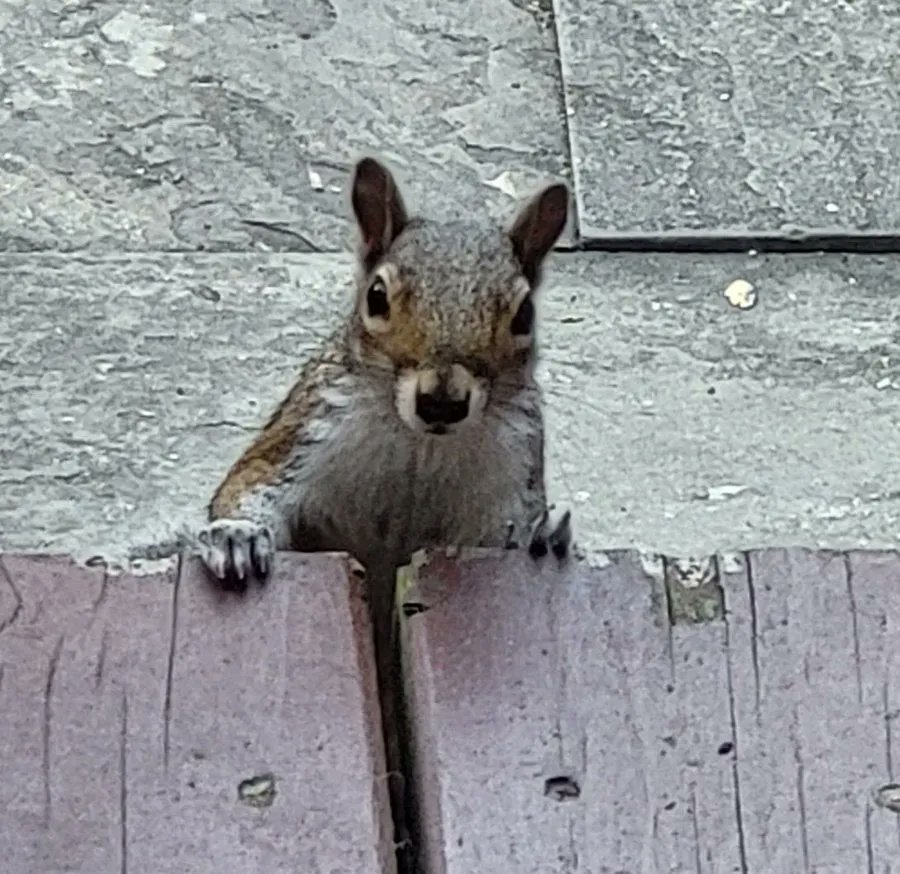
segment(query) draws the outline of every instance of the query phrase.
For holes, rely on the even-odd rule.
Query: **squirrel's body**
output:
[[[402,766],[396,729],[392,596],[395,571],[419,549],[434,546],[509,546],[517,539],[537,558],[551,550],[562,558],[570,546],[568,512],[551,522],[546,505],[542,410],[535,378],[534,299],[541,263],[565,225],[569,192],[562,185],[550,186],[525,207],[508,232],[470,222],[442,223],[409,218],[390,172],[373,159],[365,159],[356,165],[351,199],[362,239],[357,294],[347,321],[304,368],[297,383],[218,488],[209,506],[209,524],[199,532],[200,554],[212,573],[225,585],[242,589],[250,577],[268,577],[277,549],[347,551],[366,566],[389,769]],[[402,781],[392,781],[394,815],[402,817]],[[406,839],[401,817],[398,821],[398,841]]]
[[[457,544],[501,547],[508,535],[508,524],[532,523],[544,507],[542,420],[538,388],[533,382],[503,387],[492,396],[491,413],[454,440],[445,435],[415,434],[393,413],[393,386],[381,372],[354,363],[343,336],[336,336],[327,351],[310,363],[289,395],[216,493],[211,508],[214,518],[243,519],[271,527],[275,549],[346,550],[368,567],[389,551],[393,565],[400,565],[418,548]]]

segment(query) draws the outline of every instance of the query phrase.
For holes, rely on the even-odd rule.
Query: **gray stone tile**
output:
[[[842,547],[895,545],[900,534],[900,456],[896,451],[900,404],[900,371],[896,327],[900,318],[900,260],[892,257],[780,256],[603,255],[562,259],[545,300],[543,383],[547,390],[550,484],[558,499],[572,501],[583,539],[594,546],[635,546],[675,553],[789,544]],[[739,277],[754,283],[758,303],[749,311],[730,306],[723,292]]]
[[[559,0],[557,7],[582,233],[588,236],[623,233],[779,231],[794,228],[886,232],[900,231],[900,180],[892,165],[900,147],[900,76],[895,50],[900,41],[900,10],[889,0],[811,4],[784,2],[649,3],[614,0],[598,5],[587,0]]]
[[[409,204],[426,210],[441,191],[438,209],[451,216],[487,208],[494,216],[507,216],[514,200],[547,178],[568,173],[555,36],[544,4],[500,1],[486,15],[478,3],[442,4],[427,0],[365,4],[343,0],[243,0],[140,3],[130,0],[103,3],[41,0],[6,3],[0,10],[0,250],[318,250],[343,248],[349,236],[343,192],[351,162],[372,149],[392,162],[409,191]]]
[[[900,402],[896,328],[900,321],[900,259],[890,257],[557,255],[543,292],[540,378],[546,392],[548,474],[552,499],[573,505],[579,540],[593,548],[641,546],[678,554],[771,545],[893,546],[900,535],[900,453],[896,452]],[[6,548],[119,554],[130,545],[164,539],[181,521],[195,521],[225,471],[291,384],[303,360],[347,309],[351,260],[343,255],[147,254],[117,257],[10,255],[0,259],[0,297],[5,303],[0,342],[0,426],[4,435],[0,473],[0,543]],[[759,302],[747,311],[730,306],[722,291],[738,277],[754,282]]]

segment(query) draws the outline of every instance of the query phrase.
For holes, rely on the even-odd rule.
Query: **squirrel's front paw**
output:
[[[536,560],[543,558],[550,550],[560,560],[566,559],[573,547],[572,538],[571,511],[557,511],[552,504],[540,513],[536,518],[530,521],[526,532],[529,554]],[[521,544],[517,538],[516,524],[508,522],[505,545],[506,549],[518,549]]]
[[[533,559],[539,559],[545,556],[550,550],[560,560],[565,559],[569,554],[572,544],[571,511],[558,511],[552,504],[540,514],[532,524],[529,545],[529,552]]]
[[[263,582],[270,574],[275,554],[274,539],[271,532],[267,527],[246,519],[219,519],[210,523],[198,533],[200,557],[210,571],[224,587],[244,591],[251,576]]]

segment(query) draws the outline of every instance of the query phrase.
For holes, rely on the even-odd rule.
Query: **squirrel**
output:
[[[551,552],[564,559],[571,548],[570,513],[555,514],[546,502],[542,405],[535,379],[535,300],[543,261],[566,225],[569,193],[565,184],[551,184],[524,206],[508,231],[471,222],[445,222],[409,216],[391,171],[368,156],[355,164],[350,197],[360,237],[356,296],[348,318],[301,371],[298,381],[216,490],[208,507],[209,523],[197,533],[200,557],[222,586],[243,590],[251,579],[266,580],[278,549],[348,552],[367,568],[397,569],[419,549],[436,546],[516,546],[523,535],[535,560]]]
[[[251,580],[265,581],[271,574],[277,549],[348,552],[365,567],[397,847],[410,852],[402,753],[398,731],[402,709],[398,687],[394,594],[396,571],[427,547],[527,547],[535,562],[551,553],[563,561],[574,551],[570,515],[547,505],[544,475],[544,432],[540,392],[534,378],[536,296],[544,260],[567,222],[569,191],[563,183],[549,186],[523,207],[508,231],[471,222],[444,222],[409,216],[392,173],[371,156],[354,165],[350,198],[360,237],[356,291],[347,319],[302,370],[298,381],[216,490],[208,507],[208,523],[195,534],[196,552],[222,587],[244,591]]]

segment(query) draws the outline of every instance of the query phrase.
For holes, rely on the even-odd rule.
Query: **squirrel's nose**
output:
[[[432,393],[417,393],[415,407],[417,416],[431,429],[437,433],[442,433],[447,426],[460,422],[468,416],[469,410],[470,393],[466,393],[465,397],[460,400],[455,400],[444,390],[439,390]]]

